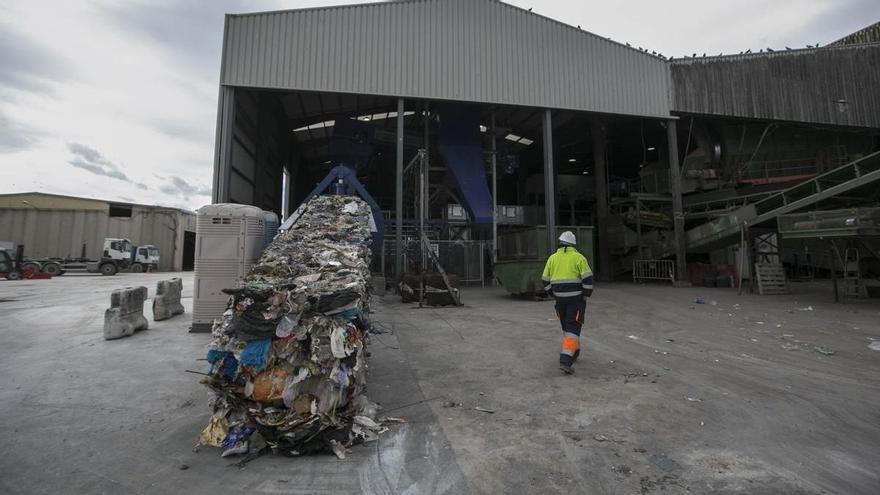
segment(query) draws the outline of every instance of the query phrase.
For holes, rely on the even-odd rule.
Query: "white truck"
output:
[[[36,270],[48,273],[53,276],[59,276],[69,271],[97,273],[108,276],[114,275],[121,270],[128,270],[132,272],[139,273],[158,269],[160,254],[158,248],[152,245],[134,246],[130,240],[122,238],[105,238],[101,258],[97,260],[85,258],[64,258],[28,259],[23,262],[22,266],[29,266]]]
[[[133,254],[134,253],[130,268],[130,272],[139,273],[146,271],[154,271],[158,270],[160,259],[159,249],[153,245],[145,245],[134,248]]]

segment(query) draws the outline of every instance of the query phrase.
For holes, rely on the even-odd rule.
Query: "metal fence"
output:
[[[487,257],[490,250],[490,241],[458,240],[429,240],[429,245],[447,274],[456,276],[461,285],[476,285],[485,286],[489,264]],[[421,269],[421,253],[418,238],[405,238],[403,242],[403,264],[405,272],[418,273]],[[379,264],[388,280],[396,280],[398,275],[395,271],[395,265],[394,261],[397,251],[394,239],[387,239],[383,244],[382,258]],[[435,271],[434,266],[429,266],[427,271]]]
[[[633,281],[636,282],[650,280],[654,280],[669,281],[674,284],[675,280],[675,265],[674,261],[668,260],[633,260]]]

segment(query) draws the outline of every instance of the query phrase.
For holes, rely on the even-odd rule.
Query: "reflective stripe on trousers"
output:
[[[584,318],[585,302],[582,297],[575,297],[571,298],[557,298],[555,307],[563,332],[562,343],[560,355],[560,364],[571,365],[580,348],[579,339]]]

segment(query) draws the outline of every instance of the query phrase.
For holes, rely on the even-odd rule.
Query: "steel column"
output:
[[[494,109],[491,113],[490,125],[491,139],[491,160],[492,190],[493,213],[492,234],[492,248],[491,259],[494,272],[494,266],[497,261],[497,211],[498,207],[497,198],[497,149],[496,126],[495,113]],[[493,278],[493,286],[494,284],[494,276]]]
[[[670,192],[672,196],[676,265],[676,277],[677,283],[685,283],[688,279],[686,261],[686,243],[684,219],[682,200],[680,172],[680,163],[677,139],[677,120],[668,120],[667,125],[667,135],[669,155],[669,174]]]
[[[611,262],[608,238],[608,213],[606,152],[606,139],[604,126],[597,118],[591,121],[591,131],[594,165],[596,200],[596,221],[598,232],[598,263],[594,262],[597,279],[603,281],[611,281]]]
[[[403,272],[403,241],[402,237],[403,225],[403,188],[404,118],[404,98],[399,98],[397,104],[396,167],[396,192],[395,245],[395,274],[399,283]]]
[[[217,127],[215,137],[215,152],[212,197],[212,203],[223,203],[229,201],[229,183],[231,172],[231,163],[235,113],[235,88],[221,86],[219,91],[218,104]]]
[[[424,185],[426,197],[426,202],[424,208],[424,216],[426,220],[430,220],[430,137],[430,124],[429,120],[430,116],[429,105],[426,101],[424,108],[425,116],[424,125],[424,141],[423,145],[424,153],[424,170],[425,176]]]
[[[544,198],[545,216],[547,236],[547,243],[548,255],[555,251],[556,243],[556,224],[555,201],[554,167],[553,158],[552,123],[551,109],[545,109],[543,115],[543,141],[544,163]]]

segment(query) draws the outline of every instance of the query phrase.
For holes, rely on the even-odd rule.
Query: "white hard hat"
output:
[[[577,243],[575,235],[570,231],[565,231],[560,235],[559,240],[561,243],[569,245],[576,245]]]

